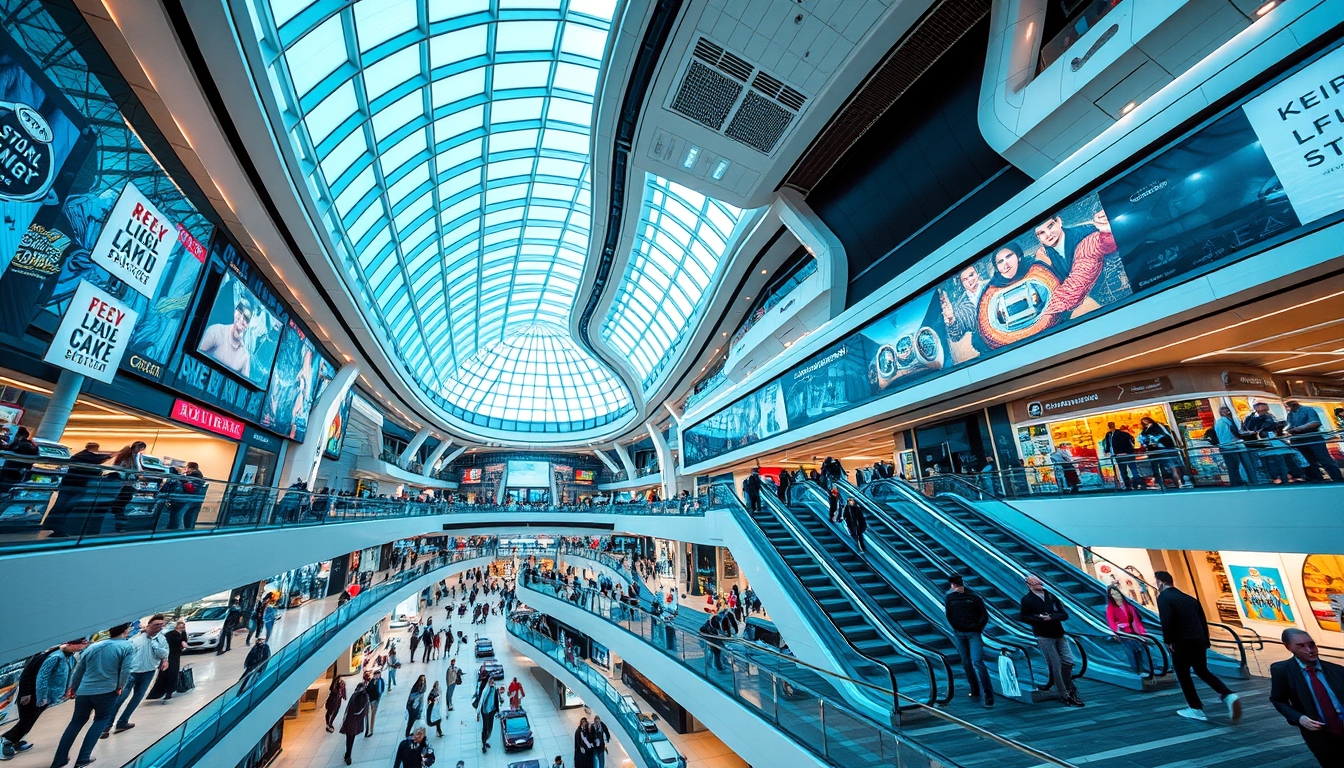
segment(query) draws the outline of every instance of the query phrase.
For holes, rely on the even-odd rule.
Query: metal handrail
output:
[[[753,660],[752,656],[764,656],[780,667],[796,666],[841,683],[906,700],[911,707],[959,727],[977,736],[1024,753],[1051,765],[1068,767],[1073,765],[1046,752],[993,732],[950,714],[938,707],[921,702],[893,690],[888,690],[867,681],[849,677],[829,669],[813,665],[795,657],[741,638],[715,637],[723,645],[743,648],[741,654],[724,649],[723,653],[769,669],[771,673],[796,688],[807,691],[828,704],[872,724],[876,727],[897,734],[896,730],[841,702],[834,702],[828,697],[817,693],[801,683],[796,683],[776,668]],[[558,580],[539,578],[519,583],[519,588],[547,594],[532,588],[533,584],[541,583],[552,587],[556,593],[547,596],[573,606],[619,627],[628,634],[639,636],[589,606],[594,599],[615,600],[585,586],[574,588],[562,585]],[[622,610],[641,615],[653,625],[668,622],[641,607],[622,604]],[[576,603],[561,596],[564,591],[584,593],[588,599]],[[651,645],[665,655],[671,655],[669,650]],[[678,628],[673,628],[687,636],[699,636]],[[921,745],[921,750],[929,750]]]
[[[891,646],[909,658],[923,660],[928,679],[930,703],[947,703],[954,698],[955,679],[951,665],[945,655],[910,638],[896,622],[873,602],[873,598],[854,581],[851,575],[833,567],[829,559],[823,556],[824,549],[806,528],[800,525],[789,509],[772,494],[763,493],[762,497],[775,515],[801,546],[811,554],[813,562],[825,572],[829,579],[850,596],[850,603],[884,639]],[[935,668],[939,663],[944,669],[948,683],[945,696],[940,694]]]

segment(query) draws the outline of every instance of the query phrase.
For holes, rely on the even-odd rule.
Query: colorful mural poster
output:
[[[1313,554],[1307,556],[1302,569],[1302,585],[1312,613],[1319,627],[1328,631],[1343,631],[1340,621],[1340,610],[1344,605],[1344,556],[1329,554]]]
[[[1229,577],[1241,611],[1247,620],[1290,626],[1297,626],[1290,601],[1286,582],[1277,567],[1228,565]]]

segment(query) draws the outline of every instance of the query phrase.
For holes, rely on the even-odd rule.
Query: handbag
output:
[[[176,693],[185,693],[194,689],[195,685],[194,678],[194,672],[189,666],[179,671],[176,689]]]
[[[1003,695],[1012,698],[1017,698],[1021,696],[1021,690],[1016,673],[1015,666],[1010,657],[1005,653],[1001,653],[998,663],[999,669],[999,680]]]

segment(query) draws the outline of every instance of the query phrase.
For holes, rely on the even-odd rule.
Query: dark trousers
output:
[[[130,674],[128,682],[116,702],[115,710],[122,710],[116,726],[124,727],[129,723],[129,719],[143,699],[151,684],[156,670],[151,670],[146,672],[134,672]],[[121,709],[123,704],[127,705],[124,710]]]
[[[1255,479],[1255,468],[1249,461],[1246,453],[1240,450],[1222,449],[1221,455],[1226,465],[1229,476],[1229,482],[1231,486],[1242,486],[1248,481],[1254,485]],[[1245,480],[1242,475],[1243,467],[1245,472]]]
[[[1133,489],[1141,482],[1131,454],[1119,454],[1115,457],[1121,485],[1126,489]]]
[[[351,759],[351,751],[357,735],[357,732],[345,733],[346,745],[344,757],[348,763]]]
[[[227,625],[221,630],[221,634],[217,646],[217,656],[231,650],[231,643],[235,627]]]
[[[761,507],[761,501],[759,493],[753,494],[747,494],[747,502],[749,511],[756,512],[760,511]]]
[[[1336,482],[1344,481],[1344,476],[1323,442],[1298,443],[1294,442],[1293,446],[1301,454],[1308,464],[1305,473],[1309,481],[1316,482],[1320,480],[1319,470],[1323,468],[1330,479]]]
[[[1322,768],[1334,768],[1344,764],[1344,737],[1336,736],[1324,730],[1309,733],[1303,730],[1303,738],[1313,755],[1318,761]]]
[[[482,724],[481,729],[481,739],[483,748],[488,745],[492,735],[494,726],[495,715],[492,713],[487,715],[482,714],[481,719]]]
[[[333,728],[335,720],[340,711],[339,703],[335,709],[326,709],[325,725],[329,728]]]
[[[1207,668],[1206,647],[1202,641],[1179,641],[1172,644],[1172,662],[1182,691],[1189,706],[1194,709],[1202,709],[1202,702],[1194,686],[1191,674],[1191,670],[1221,697],[1229,695],[1233,692],[1215,675]]]
[[[864,532],[863,530],[856,530],[850,527],[849,532],[852,538],[854,539],[858,552],[862,553],[866,553],[866,549],[863,538]]]
[[[31,730],[46,707],[36,705],[36,697],[34,693],[29,699],[29,703],[25,704],[21,702],[17,704],[18,719],[14,726],[0,736],[11,744],[18,745]]]
[[[86,763],[91,759],[93,750],[105,728],[111,725],[118,696],[114,690],[105,693],[89,695],[78,695],[75,699],[71,720],[62,735],[52,762],[53,767],[68,764],[70,750],[83,727],[92,714],[93,720],[83,740],[76,763]]]
[[[970,695],[975,696],[983,693],[987,702],[994,702],[994,693],[989,673],[984,663],[983,641],[981,633],[954,631],[954,642],[961,659],[968,682]]]
[[[430,653],[432,649],[432,645],[428,643],[422,643],[423,648],[422,661],[427,663],[430,659]]]

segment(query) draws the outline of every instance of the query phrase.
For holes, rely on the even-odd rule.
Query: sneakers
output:
[[[0,761],[6,761],[12,759],[17,753],[16,747],[8,741],[0,742]]]
[[[21,740],[17,745],[13,745],[14,749],[18,752],[25,752],[33,748],[33,745],[25,740]]]
[[[1085,707],[1085,703],[1081,699],[1075,691],[1074,693],[1070,694],[1069,701],[1070,705],[1080,707],[1080,708]]]
[[[1234,724],[1240,722],[1242,715],[1242,708],[1241,703],[1237,694],[1233,693],[1223,698],[1223,702],[1227,707],[1230,719]]]
[[[1177,715],[1185,718],[1202,722],[1207,722],[1207,718],[1203,711],[1199,709],[1187,708],[1179,709],[1176,713]]]
[[[135,727],[135,723],[126,723],[126,724],[118,726],[112,732],[118,734],[131,729]]]

